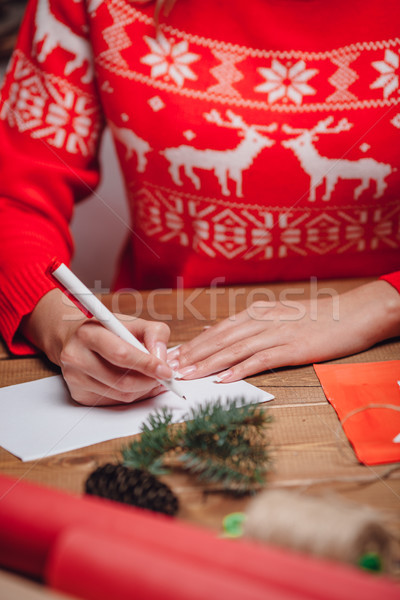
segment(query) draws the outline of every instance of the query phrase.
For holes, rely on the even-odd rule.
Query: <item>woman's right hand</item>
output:
[[[146,346],[150,354],[138,350],[103,327],[98,321],[86,318],[77,307],[64,296],[60,290],[55,289],[46,294],[38,303],[32,313],[25,318],[22,325],[22,331],[29,340],[45,352],[51,361],[59,365],[70,391],[72,398],[82,405],[94,406],[127,403],[153,396],[164,389],[155,379],[168,379],[172,377],[172,369],[166,364],[167,344],[170,333],[169,328],[165,323],[148,321],[136,318],[128,319],[124,315],[124,325]]]

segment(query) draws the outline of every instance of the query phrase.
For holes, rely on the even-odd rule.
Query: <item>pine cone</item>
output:
[[[175,515],[179,507],[177,498],[169,487],[161,482],[151,474],[145,471],[138,469],[133,469],[120,464],[110,464],[110,463],[96,469],[86,480],[85,489],[86,493],[129,504],[142,508],[171,515]]]

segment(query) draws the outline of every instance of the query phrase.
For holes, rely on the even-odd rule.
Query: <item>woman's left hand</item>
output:
[[[377,280],[340,295],[288,303],[276,302],[271,308],[271,303],[255,302],[245,310],[211,327],[189,342],[183,344],[169,355],[168,364],[185,379],[193,379],[217,373],[219,381],[232,382],[262,371],[290,365],[300,365],[332,359],[360,352],[380,341],[400,334],[400,294],[385,280]]]

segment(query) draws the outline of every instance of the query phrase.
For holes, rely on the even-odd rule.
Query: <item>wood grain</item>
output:
[[[264,406],[274,418],[267,434],[273,459],[273,468],[268,478],[267,487],[301,490],[305,493],[336,494],[382,509],[386,514],[394,535],[400,537],[400,464],[369,467],[359,464],[343,432],[334,410],[327,401],[312,366],[300,366],[269,371],[249,378],[248,382],[272,392],[276,399]],[[126,314],[154,318],[156,314],[165,316],[172,330],[171,345],[190,339],[206,325],[228,316],[235,298],[235,308],[243,310],[249,298],[254,298],[253,287],[225,290],[183,290],[166,293],[120,294],[102,298],[107,305]],[[134,437],[130,437],[98,444],[85,448],[36,461],[24,463],[0,448],[0,472],[78,494],[83,492],[85,479],[94,468],[109,461],[119,461],[121,449]],[[176,472],[164,478],[179,497],[181,506],[179,517],[220,531],[223,516],[230,512],[241,510],[247,505],[249,498],[235,498],[198,483],[194,478],[183,472]],[[5,352],[0,361],[0,385],[4,386],[52,375],[60,371],[40,356],[11,358]],[[358,354],[332,362],[367,362],[396,359],[400,358],[400,340],[394,339]],[[322,287],[341,292],[364,282],[364,280],[324,281]],[[295,291],[303,290],[304,297],[311,294],[308,284],[299,283],[289,286]],[[268,285],[269,292],[277,298],[286,285]],[[262,295],[265,288],[259,287]]]

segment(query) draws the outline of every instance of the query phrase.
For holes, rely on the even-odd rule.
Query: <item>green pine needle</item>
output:
[[[271,417],[255,404],[245,404],[244,398],[236,398],[224,404],[219,400],[190,410],[185,417],[185,426],[172,427],[172,412],[165,408],[150,415],[147,423],[142,426],[141,438],[133,442],[123,450],[124,465],[146,470],[157,476],[167,473],[164,463],[165,455],[174,451],[184,468],[196,475],[202,481],[219,485],[225,490],[248,492],[256,486],[263,484],[270,465],[270,459],[265,438],[265,426],[271,422]]]

